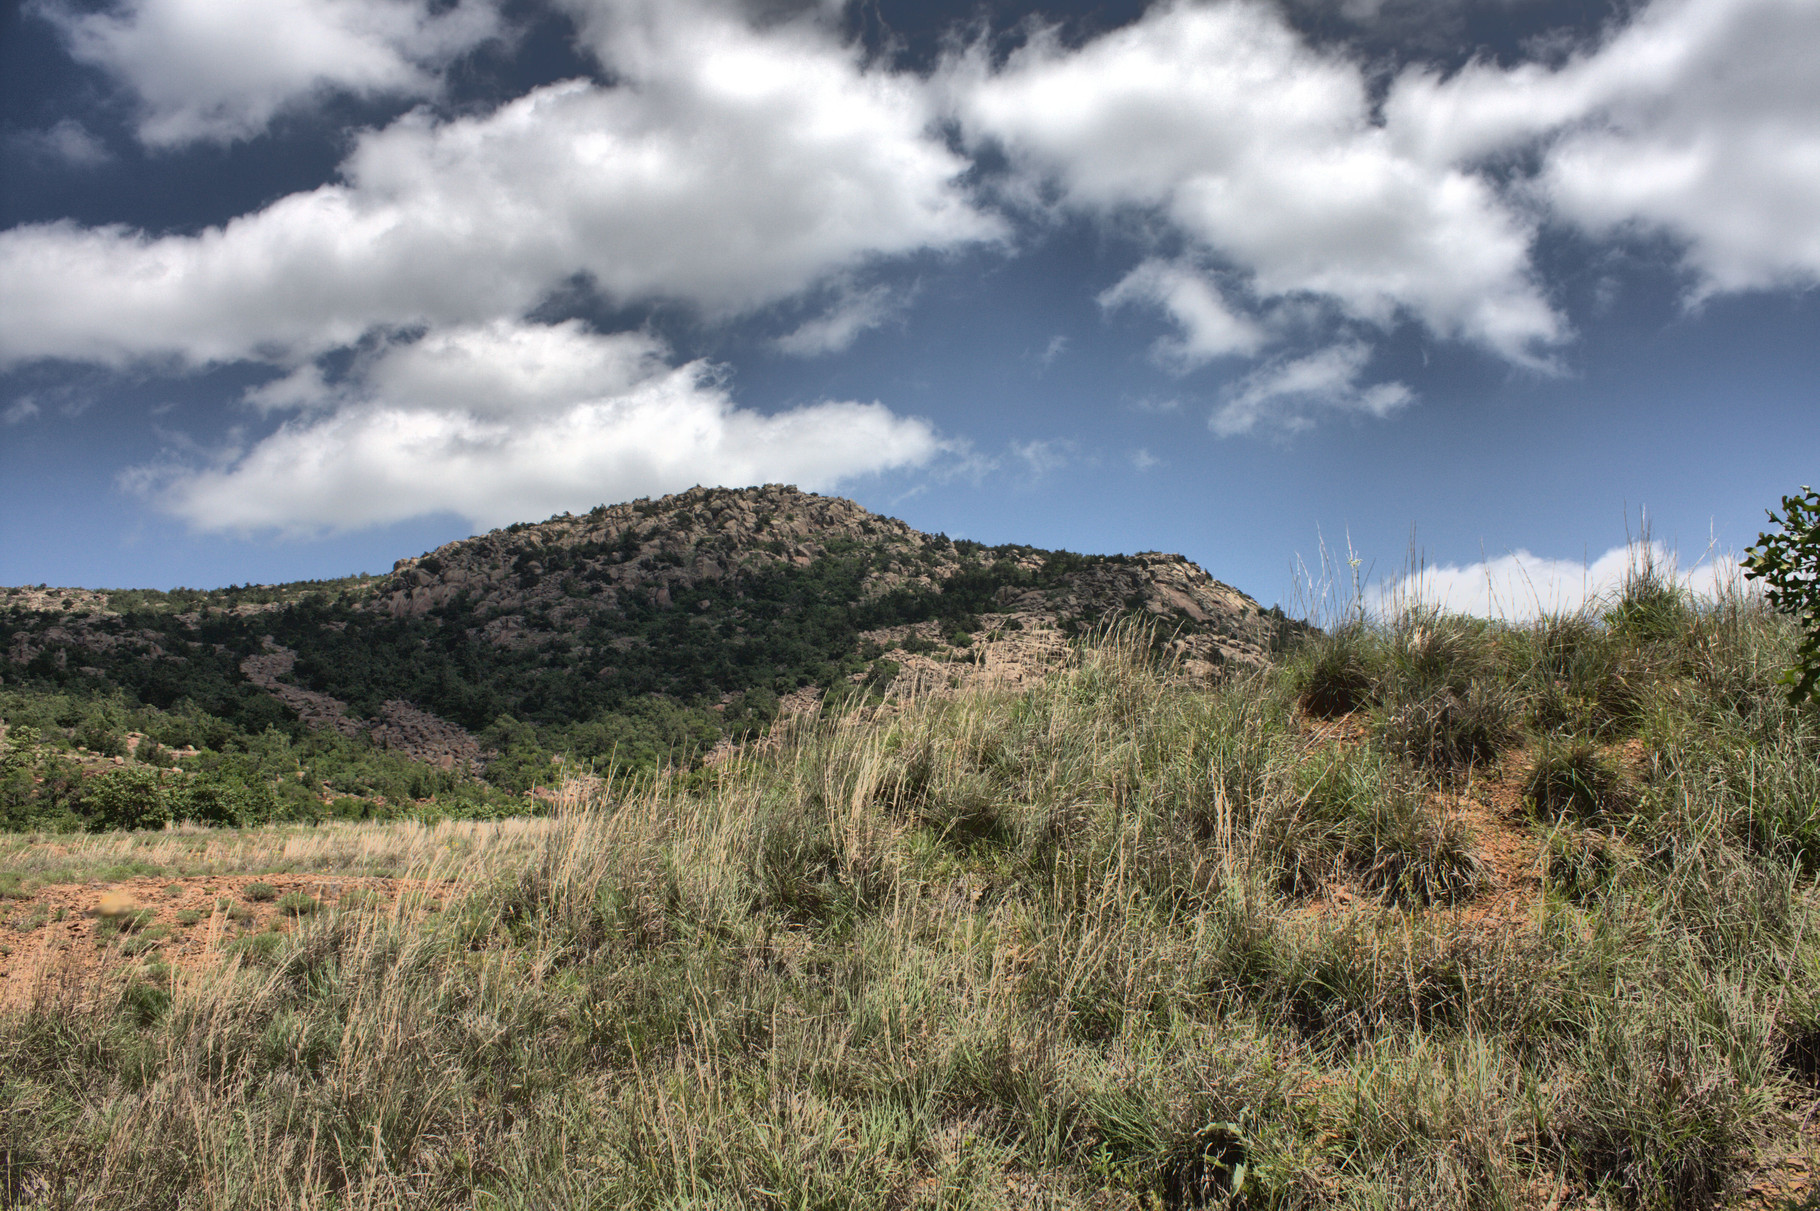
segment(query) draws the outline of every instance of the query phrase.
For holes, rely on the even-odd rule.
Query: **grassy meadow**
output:
[[[1106,636],[1036,690],[927,698],[808,721],[720,766],[582,793],[555,819],[468,826],[363,825],[9,841],[0,859],[14,886],[155,872],[333,869],[453,882],[433,912],[356,901],[307,916],[279,944],[199,967],[124,960],[102,983],[50,985],[0,1015],[0,1207],[951,1208],[1661,1208],[1819,1205],[1803,1183],[1820,1150],[1820,721],[1776,684],[1797,638],[1788,624],[1741,595],[1698,606],[1647,575],[1600,609],[1514,625],[1414,613],[1336,625],[1274,668],[1206,689],[1158,667],[1131,633]]]

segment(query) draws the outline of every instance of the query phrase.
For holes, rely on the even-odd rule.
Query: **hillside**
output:
[[[1820,1200],[1820,717],[1777,683],[1800,638],[1793,624],[1740,594],[1708,606],[1641,579],[1607,607],[1515,626],[1421,613],[1334,629],[1269,667],[1207,685],[1169,672],[1123,630],[1026,690],[988,684],[806,718],[736,759],[677,776],[567,784],[569,810],[553,818],[0,837],[0,1183],[0,1204],[39,1207],[558,1207],[1130,1211],[1417,1208],[1427,1211],[1796,1211]]]
[[[140,749],[240,755],[231,779],[244,789],[272,780],[280,799],[239,815],[311,811],[338,798],[461,798],[522,794],[552,780],[553,758],[639,768],[684,761],[769,727],[778,714],[825,697],[941,690],[980,680],[1024,685],[1056,665],[1073,637],[1127,616],[1151,622],[1162,654],[1193,678],[1263,664],[1301,628],[1176,555],[1088,556],[1015,545],[991,547],[924,533],[847,501],[775,485],[741,490],[700,489],[506,528],[399,561],[387,576],[197,592],[7,589],[0,598],[0,718],[73,743],[76,762],[137,762]],[[65,792],[36,792],[36,814],[79,806],[82,781],[64,772]],[[35,786],[60,783],[43,769]]]

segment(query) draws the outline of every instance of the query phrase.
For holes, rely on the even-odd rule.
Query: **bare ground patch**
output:
[[[127,968],[155,961],[178,969],[195,969],[221,961],[235,952],[235,943],[267,933],[286,934],[310,917],[332,911],[391,911],[404,897],[406,910],[431,911],[438,907],[445,888],[423,880],[315,874],[247,874],[179,877],[140,877],[116,881],[42,885],[24,896],[0,902],[0,1009],[23,1006],[50,989],[75,990],[84,1002]]]

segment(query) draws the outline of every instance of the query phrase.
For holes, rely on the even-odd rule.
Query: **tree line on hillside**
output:
[[[310,731],[295,725],[246,731],[187,702],[170,711],[131,702],[122,692],[91,694],[8,688],[0,693],[0,719],[7,727],[0,745],[0,830],[63,831],[82,828],[148,827],[179,819],[211,824],[243,824],[399,815],[426,801],[445,815],[497,815],[523,809],[514,794],[332,732]]]
[[[937,589],[907,586],[865,599],[866,580],[888,557],[849,542],[804,567],[786,563],[744,573],[733,583],[673,587],[667,607],[652,595],[622,594],[615,605],[582,593],[580,625],[561,625],[534,604],[524,617],[520,643],[495,644],[480,629],[494,614],[464,594],[419,618],[399,618],[362,606],[354,581],[188,593],[111,595],[117,614],[87,615],[0,608],[0,651],[32,651],[31,659],[1,665],[0,719],[14,728],[0,789],[0,828],[109,827],[174,819],[237,823],[367,813],[430,799],[436,809],[481,815],[522,809],[524,792],[553,780],[556,757],[629,772],[692,762],[722,739],[762,733],[777,715],[779,697],[805,686],[864,693],[885,689],[896,667],[860,641],[862,631],[935,621],[953,646],[964,648],[1005,589],[1050,588],[1093,558],[1049,552],[1035,571],[1018,565],[1030,548],[947,544],[971,562]],[[345,702],[356,717],[374,718],[388,700],[402,699],[471,730],[490,754],[484,770],[444,771],[333,732],[314,731],[240,672],[240,661],[265,649],[267,638],[297,653],[292,680]],[[92,759],[124,757],[127,732],[146,737],[128,767],[94,774]],[[197,748],[180,773],[161,770],[161,753]],[[281,607],[253,612],[237,607],[274,601]]]

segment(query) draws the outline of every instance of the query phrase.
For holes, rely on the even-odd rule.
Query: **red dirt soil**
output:
[[[401,893],[418,888],[416,881],[370,877],[311,874],[268,874],[136,878],[111,882],[42,885],[17,898],[0,900],[0,1009],[22,1007],[45,985],[93,993],[120,968],[154,959],[175,968],[193,968],[220,960],[230,942],[265,931],[290,932],[298,919],[277,905],[289,893],[304,892],[325,912],[356,889],[372,897],[371,908],[389,907]],[[268,900],[249,900],[245,889],[262,882],[276,893]],[[197,918],[186,926],[178,917],[188,912]],[[229,899],[238,921],[219,903]]]

